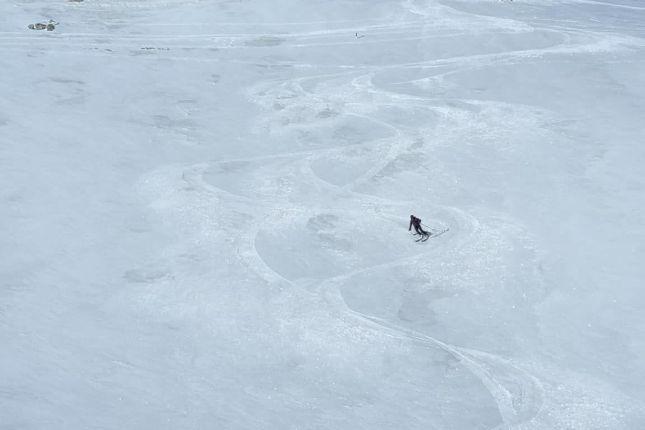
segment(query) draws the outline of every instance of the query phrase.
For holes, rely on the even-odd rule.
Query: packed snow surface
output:
[[[418,0],[396,1],[370,0],[2,0],[0,14],[0,429],[526,429],[645,429],[645,3],[639,0]],[[407,231],[409,214],[417,214],[430,229],[448,231],[421,244]]]

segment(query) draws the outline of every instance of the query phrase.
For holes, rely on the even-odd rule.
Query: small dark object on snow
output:
[[[29,29],[36,30],[42,30],[53,31],[55,28],[59,23],[52,20],[48,20],[50,21],[45,23],[41,23],[29,24],[28,27]]]

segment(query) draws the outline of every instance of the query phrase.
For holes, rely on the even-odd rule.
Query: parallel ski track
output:
[[[496,402],[503,424],[498,428],[510,428],[530,420],[539,413],[543,403],[544,391],[539,379],[509,360],[489,353],[451,344],[428,335],[404,328],[375,316],[364,314],[348,307],[339,290],[339,282],[359,274],[422,260],[436,255],[447,246],[453,250],[466,245],[478,224],[476,220],[455,208],[447,208],[465,221],[460,228],[453,226],[450,234],[423,252],[397,260],[364,268],[321,281],[315,289],[307,291],[320,295],[342,315],[348,315],[358,322],[389,335],[441,349],[450,354],[460,362],[482,382]],[[267,160],[285,158],[293,160],[293,168],[306,175],[302,180],[313,181],[333,191],[353,194],[358,202],[370,203],[376,206],[381,205],[404,207],[409,202],[396,202],[356,192],[356,186],[369,180],[395,158],[409,149],[407,143],[412,141],[408,131],[399,126],[372,117],[368,114],[350,110],[344,113],[376,122],[393,132],[392,136],[379,139],[385,146],[379,161],[350,183],[340,186],[329,183],[317,176],[311,168],[311,163],[319,156],[346,149],[346,145],[307,151],[283,153],[264,157],[253,157],[237,159],[247,161],[262,159]],[[429,101],[421,97],[410,97],[378,89],[373,84],[370,73],[343,72],[292,79],[287,85],[293,93],[292,103],[309,103],[312,99],[329,97],[329,94],[316,94],[313,90],[305,91],[303,83],[311,79],[323,82],[329,78],[349,78],[349,84],[357,94],[378,93],[383,104],[419,106],[420,102]],[[506,53],[470,56],[429,62],[393,65],[389,67],[413,67],[449,64],[462,71],[464,67],[481,67],[483,63],[496,64],[510,60],[517,61],[535,56],[562,50],[561,45],[550,48]],[[261,226],[246,231],[242,244],[238,249],[238,256],[249,268],[268,281],[299,288],[296,284],[273,269],[262,257],[255,246]],[[260,203],[252,199],[227,192],[205,181],[202,175],[208,163],[190,171],[184,179],[225,200],[233,200],[261,210],[264,222],[271,224],[279,222],[272,214],[283,204],[279,201],[267,201]],[[301,208],[299,216],[316,214],[317,208]],[[396,213],[383,214],[389,218],[396,218]],[[364,143],[374,146],[376,141]],[[428,109],[435,109],[431,104]],[[334,95],[343,98],[342,94]]]
[[[393,261],[364,268],[321,281],[314,291],[323,296],[341,314],[349,315],[362,323],[400,338],[437,347],[447,352],[457,359],[477,377],[488,390],[496,402],[504,424],[499,428],[507,428],[531,419],[539,413],[542,403],[543,389],[538,379],[507,359],[484,352],[453,345],[427,335],[403,328],[374,316],[361,313],[348,307],[338,289],[339,282],[362,273],[413,262],[418,262],[433,256],[436,257],[443,247],[436,247],[427,251]],[[372,199],[373,196],[357,193],[353,189],[357,184],[369,180],[389,162],[407,149],[402,143],[406,131],[395,125],[379,120],[378,122],[395,132],[394,136],[380,140],[390,141],[389,149],[374,166],[349,184],[343,186],[327,185],[340,191],[352,191],[356,196],[357,200]],[[255,245],[255,239],[261,229],[257,229],[247,236],[248,249],[240,250],[240,256],[246,260],[248,268],[255,268],[265,279],[287,284],[298,289],[297,285],[274,270],[259,254]],[[469,228],[461,231],[458,227],[450,242],[443,241],[453,250],[467,244],[478,224],[476,220],[455,208],[446,209],[459,214]],[[389,94],[374,88],[368,75],[353,76],[352,85],[359,93],[380,91],[386,99]],[[296,85],[287,85],[296,91],[295,99],[310,99],[316,95],[303,89],[302,83],[305,78],[295,80]],[[314,158],[319,154],[325,154],[325,150],[307,154],[305,160]],[[364,114],[365,119],[374,119]],[[350,111],[351,115],[361,115]],[[339,148],[329,148],[329,152]],[[312,79],[320,79],[319,75]]]
[[[494,399],[503,422],[498,428],[513,428],[530,421],[540,413],[545,394],[541,381],[520,365],[507,358],[451,343],[350,308],[340,293],[340,284],[357,275],[439,257],[442,251],[459,249],[467,245],[481,228],[477,219],[457,208],[432,205],[453,215],[450,234],[444,235],[430,246],[421,248],[413,255],[355,270],[319,281],[308,293],[321,297],[336,311],[339,318],[348,317],[355,322],[392,337],[443,350],[451,355],[478,378]],[[242,233],[237,251],[238,259],[268,282],[302,289],[296,282],[282,275],[263,259],[256,246],[258,236],[262,229],[260,220],[267,224],[279,224],[284,216],[314,216],[322,207],[294,207],[285,215],[285,202],[278,199],[259,200],[231,192],[206,181],[203,176],[207,169],[218,164],[234,161],[263,161],[288,160],[304,181],[308,181],[338,194],[353,196],[358,206],[371,205],[375,210],[375,215],[391,221],[399,220],[400,212],[411,205],[410,201],[396,201],[358,192],[357,187],[368,182],[389,163],[408,150],[414,138],[406,128],[373,117],[368,113],[349,108],[344,114],[363,118],[393,131],[391,136],[358,144],[382,147],[379,160],[348,184],[337,186],[316,175],[311,165],[319,157],[349,148],[345,145],[201,163],[184,168],[181,180],[213,201],[234,204],[257,213],[255,226]],[[426,30],[426,23],[404,24],[390,24],[379,22],[373,25],[349,26],[335,29],[302,32],[228,33],[199,33],[174,35],[156,34],[140,35],[97,32],[44,34],[0,32],[0,45],[5,49],[44,49],[52,53],[81,53],[111,57],[130,57],[129,53],[119,51],[138,50],[145,46],[171,48],[158,56],[181,61],[213,62],[230,60],[176,55],[183,50],[230,49],[263,49],[243,44],[259,37],[274,37],[282,39],[285,46],[303,48],[427,40],[437,36],[433,33],[410,37],[407,32]],[[590,53],[621,49],[627,46],[645,46],[643,40],[616,35],[609,39],[596,37],[592,32],[557,31],[562,40],[546,48],[525,49],[477,55],[468,55],[379,66],[377,70],[390,69],[425,69],[448,66],[447,74],[483,67],[517,63],[553,54]],[[439,100],[388,92],[375,86],[372,79],[376,66],[337,65],[327,67],[351,70],[295,78],[286,82],[295,92],[295,102],[304,106],[314,98],[345,97],[342,93],[317,93],[302,86],[308,80],[319,80],[323,83],[331,78],[342,78],[358,95],[377,94],[382,98],[377,105],[412,106],[438,110],[431,102]],[[186,5],[186,0],[152,2],[116,1],[98,3],[84,10],[89,13],[115,9],[148,10],[156,8]],[[327,21],[255,23],[260,27],[313,25]],[[147,27],[189,27],[184,23],[143,23]],[[368,37],[358,40],[351,38],[355,31],[370,33]],[[512,33],[518,30],[510,27],[485,33]],[[316,64],[294,63],[295,67],[319,68]],[[622,7],[590,0],[578,0],[605,6]],[[113,49],[112,53],[96,52],[97,47]],[[339,24],[358,24],[362,22],[348,20],[335,22]],[[248,97],[260,104],[260,100],[251,92]],[[414,6],[413,13],[423,15],[423,11]],[[574,44],[573,35],[585,40]],[[234,23],[212,23],[216,25],[242,25]],[[625,8],[641,10],[645,8],[621,6]],[[453,35],[464,34],[458,28]],[[104,43],[97,44],[96,39],[105,39]],[[538,30],[555,31],[545,27]]]

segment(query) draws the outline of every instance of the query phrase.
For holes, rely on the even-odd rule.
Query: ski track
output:
[[[614,8],[627,9],[632,10],[645,11],[645,7],[641,7],[635,6],[604,2],[591,0],[574,0],[576,3],[589,4],[601,6],[610,8]]]
[[[277,210],[286,203],[281,199],[262,202],[221,189],[203,178],[204,171],[210,166],[233,161],[249,161],[287,159],[293,171],[298,171],[302,180],[317,184],[329,191],[346,195],[349,191],[359,208],[347,209],[348,216],[359,216],[359,210],[367,203],[375,207],[386,204],[393,208],[409,207],[410,202],[394,201],[355,191],[358,186],[367,183],[389,163],[408,151],[416,136],[404,127],[371,116],[369,110],[365,113],[362,97],[370,95],[376,98],[372,106],[402,106],[417,107],[424,102],[427,109],[444,115],[455,108],[428,105],[429,101],[440,100],[401,94],[378,88],[373,83],[374,67],[366,66],[360,71],[339,72],[298,77],[286,82],[263,84],[249,91],[248,97],[257,104],[266,106],[266,114],[260,121],[270,124],[278,120],[268,107],[276,97],[286,89],[291,93],[287,99],[289,109],[298,110],[319,102],[323,104],[335,99],[344,101],[343,115],[369,120],[391,131],[393,135],[361,143],[381,150],[377,161],[350,182],[340,186],[327,182],[310,167],[319,158],[347,149],[347,145],[332,146],[308,151],[295,151],[259,157],[238,158],[193,166],[186,170],[186,181],[226,201],[241,203],[263,212],[257,217],[267,224],[280,225],[285,215]],[[440,349],[450,354],[481,381],[497,404],[502,423],[497,429],[517,428],[538,416],[541,412],[546,394],[540,379],[512,360],[483,351],[452,344],[372,315],[362,313],[349,307],[340,293],[339,283],[360,274],[421,261],[430,257],[436,257],[448,249],[457,250],[469,243],[480,227],[477,219],[457,208],[434,205],[435,209],[441,209],[454,215],[449,223],[450,231],[413,255],[365,267],[319,281],[314,287],[305,288],[308,293],[320,296],[338,313],[338,317],[349,316],[358,324],[365,325],[386,335]],[[450,65],[449,70],[433,77],[444,76],[470,69],[517,63],[546,55],[617,50],[627,42],[625,38],[618,38],[607,46],[606,38],[573,44],[571,34],[564,34],[562,42],[547,48],[521,50],[498,53],[447,58],[421,62],[388,65],[384,68],[427,68]],[[245,232],[236,253],[247,267],[267,281],[299,289],[303,288],[277,271],[262,257],[255,244],[262,228],[258,226]],[[296,216],[305,216],[323,212],[324,208],[309,207],[294,210]],[[403,214],[391,211],[387,212],[380,211],[374,214],[393,221],[399,220]],[[337,83],[337,79],[345,79],[346,87]],[[333,90],[329,90],[324,86],[328,82]],[[315,43],[298,47],[319,46]],[[313,37],[313,33],[299,37]],[[306,82],[310,89],[303,88]]]
[[[539,380],[534,376],[505,359],[485,352],[460,347],[411,330],[402,328],[382,319],[353,310],[345,303],[338,289],[338,281],[350,278],[358,274],[412,262],[419,262],[433,255],[437,255],[444,248],[434,243],[434,249],[385,263],[374,265],[321,281],[314,291],[321,295],[341,313],[349,314],[358,322],[400,338],[437,347],[447,352],[460,362],[480,380],[496,402],[504,424],[498,428],[508,428],[531,419],[539,413],[542,404],[543,390]],[[288,284],[295,288],[299,288],[296,284],[273,269],[262,257],[256,247],[255,242],[261,228],[257,228],[245,235],[244,246],[238,249],[238,255],[246,261],[246,265],[268,281]],[[387,164],[407,149],[401,142],[405,133],[400,127],[384,121],[375,120],[395,132],[394,137],[381,139],[390,143],[378,162],[352,182],[337,188],[341,190],[350,190],[357,185],[370,179]],[[446,208],[460,214],[466,225],[466,230],[454,226],[450,233],[437,241],[445,243],[450,240],[450,247],[455,249],[468,243],[472,233],[478,229],[478,222],[456,208]],[[361,75],[351,80],[351,84],[359,94],[369,92],[390,98],[390,93],[376,89],[367,75]],[[290,83],[289,87],[298,89],[296,98],[310,99],[314,94],[304,90],[301,84],[305,77]],[[313,153],[307,153],[304,162],[309,166],[307,160],[311,160],[319,154],[339,149],[337,146]],[[373,197],[354,192],[358,200]],[[367,115],[361,115],[353,111],[352,115],[374,120]],[[310,174],[320,179],[313,171],[309,169]],[[335,188],[333,184],[323,181],[330,187]],[[310,78],[319,80],[321,75]],[[284,156],[294,156],[297,154],[289,153]],[[267,221],[274,225],[275,221]]]
[[[348,216],[358,216],[367,205],[374,209],[374,215],[385,220],[405,222],[406,210],[412,202],[398,201],[360,192],[356,188],[368,183],[391,162],[408,151],[417,136],[405,127],[372,116],[371,110],[382,106],[419,107],[441,114],[454,109],[428,104],[439,99],[405,95],[379,88],[373,82],[374,72],[389,69],[450,67],[447,71],[429,76],[438,77],[473,69],[517,63],[548,55],[614,51],[627,46],[644,46],[643,40],[624,36],[598,37],[589,32],[565,33],[546,27],[537,29],[558,33],[562,40],[550,47],[454,57],[379,66],[351,66],[354,70],[340,70],[348,65],[337,64],[325,67],[342,71],[297,77],[283,82],[265,82],[248,90],[247,97],[260,106],[269,106],[286,87],[294,96],[288,99],[288,109],[295,110],[309,107],[314,102],[333,104],[334,100],[344,103],[341,115],[364,119],[391,131],[392,135],[355,144],[348,144],[305,150],[213,161],[181,167],[181,181],[192,190],[197,190],[214,204],[245,208],[247,213],[255,213],[255,227],[241,233],[236,251],[239,260],[268,282],[300,289],[304,288],[280,273],[264,260],[256,245],[263,224],[279,225],[292,219],[324,212],[324,207],[296,207],[286,213],[282,209],[288,201],[284,196],[274,199],[259,199],[235,193],[206,180],[203,175],[209,168],[229,162],[265,162],[286,161],[291,173],[296,172],[301,180],[342,196],[350,196],[356,206],[346,210]],[[410,256],[364,267],[319,281],[308,293],[320,296],[342,317],[349,316],[354,321],[390,336],[440,349],[450,354],[478,378],[494,399],[503,422],[498,429],[518,427],[540,415],[546,392],[540,379],[510,359],[451,343],[350,308],[341,295],[339,284],[357,275],[439,256],[445,249],[457,250],[466,245],[481,228],[478,220],[464,210],[433,204],[432,208],[451,214],[448,233],[428,243]],[[27,35],[17,32],[0,32],[0,44],[5,49],[44,49],[53,54],[80,52],[110,57],[127,56],[117,50],[140,50],[142,46],[161,45],[171,48],[170,54],[152,55],[146,58],[166,58],[185,61],[232,61],[174,55],[175,51],[209,49],[260,49],[243,45],[248,41],[265,36],[283,38],[286,46],[301,48],[350,45],[359,41],[318,41],[322,37],[346,37],[355,31],[369,32],[372,39],[364,43],[405,41],[422,40],[434,37],[431,33],[424,37],[407,37],[406,32],[423,29],[426,23],[390,24],[379,22],[373,25],[347,26],[333,30],[286,33],[227,33],[168,35],[122,35],[115,38],[113,33],[63,33],[52,35]],[[348,149],[353,146],[379,148],[378,161],[347,183],[339,186],[324,180],[312,169],[312,164],[323,157]],[[97,2],[85,12],[112,10],[148,10],[202,3],[198,1],[175,0],[150,2],[122,1]],[[315,25],[326,21],[256,23],[265,27]],[[583,3],[640,10],[645,8],[612,4],[589,0],[577,0]],[[193,27],[201,24],[169,23],[141,24],[153,27]],[[279,114],[266,107],[262,124],[273,124]],[[116,50],[109,54],[94,52],[97,37],[106,39],[99,48]],[[424,11],[407,1],[410,13],[425,15]],[[365,23],[364,21],[343,20],[332,23],[344,25]],[[301,62],[291,66],[304,68],[318,66]],[[398,83],[416,83],[424,77]],[[218,24],[236,26],[243,24],[224,22]],[[365,100],[372,104],[366,112]],[[337,79],[345,79],[344,85],[339,85]],[[269,90],[264,97],[258,93]]]
[[[436,347],[450,354],[461,363],[479,379],[495,400],[504,423],[496,429],[507,428],[531,419],[540,412],[544,391],[539,379],[506,359],[486,352],[460,347],[412,330],[403,328],[383,319],[352,310],[344,300],[338,288],[339,281],[349,279],[354,276],[380,269],[389,268],[408,263],[417,263],[439,254],[443,247],[437,246],[429,251],[360,269],[335,277],[321,281],[315,288],[315,292],[320,295],[341,314],[349,315],[360,323],[389,334],[397,338],[422,343]],[[268,281],[288,284],[294,288],[300,287],[277,272],[261,257],[255,245],[255,239],[260,229],[257,228],[245,235],[248,249],[238,249],[238,255],[247,262],[247,266]],[[478,229],[476,220],[470,219],[467,224],[473,230],[464,232],[458,231],[458,238],[451,238],[451,249],[468,244],[473,232]]]

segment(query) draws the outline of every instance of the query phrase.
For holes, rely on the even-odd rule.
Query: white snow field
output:
[[[328,429],[332,430],[483,429],[645,429],[645,2],[641,0],[279,0],[2,0],[0,10],[0,429]],[[419,244],[407,230],[411,212],[441,235]],[[54,31],[28,30],[27,25],[54,22]]]

